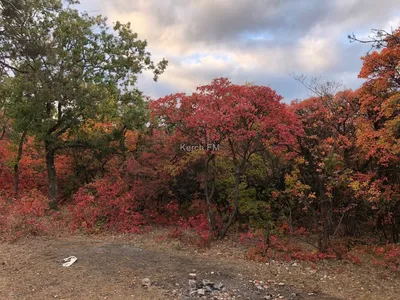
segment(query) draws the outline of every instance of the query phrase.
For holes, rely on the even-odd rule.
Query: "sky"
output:
[[[350,43],[347,36],[353,33],[358,37],[365,38],[371,35],[371,29],[395,29],[400,26],[400,0],[220,0],[81,0],[80,10],[95,14],[107,16],[111,26],[114,21],[130,22],[133,30],[138,33],[139,38],[148,40],[148,48],[156,62],[164,57],[170,63],[157,82],[153,82],[151,73],[143,73],[138,80],[138,88],[154,99],[173,93],[181,92],[192,93],[197,86],[207,84],[217,77],[226,77],[236,84],[251,82],[255,84],[269,86],[283,96],[285,103],[295,99],[305,99],[313,94],[292,78],[291,74],[303,74],[307,76],[342,82],[346,88],[357,88],[363,82],[357,77],[362,64],[361,58],[369,49],[368,45],[357,43]]]

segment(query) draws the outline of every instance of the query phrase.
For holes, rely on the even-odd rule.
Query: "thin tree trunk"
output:
[[[206,201],[207,213],[207,217],[209,225],[210,230],[213,231],[215,230],[215,219],[214,214],[212,210],[212,195],[210,195],[207,181],[205,183],[205,191]]]
[[[393,219],[392,224],[392,237],[393,243],[398,243],[398,236],[396,223]]]
[[[25,130],[21,135],[19,143],[17,157],[14,166],[14,193],[16,198],[18,196],[19,188],[19,164],[22,157],[23,151],[23,146],[25,142],[26,132]]]
[[[235,186],[234,205],[234,209],[227,222],[220,232],[220,238],[224,238],[228,230],[233,223],[238,213],[239,209],[238,210],[239,205],[239,201],[240,181],[240,177],[241,173],[239,167],[235,167]]]
[[[324,252],[328,249],[330,241],[329,242],[330,234],[330,216],[328,216],[328,202],[325,197],[325,189],[324,184],[322,178],[318,177],[319,192],[319,196],[320,210],[322,219],[323,229],[322,237],[321,238],[320,251]]]
[[[214,174],[215,169],[213,170],[213,174],[211,190],[210,190],[208,181],[209,169],[209,163],[211,159],[213,162],[213,168],[215,168],[215,158],[206,158],[205,167],[206,176],[205,181],[205,193],[206,201],[207,213],[207,217],[209,225],[210,230],[213,231],[215,230],[215,218],[214,214],[212,210],[212,201],[215,190],[215,172]]]
[[[0,140],[2,140],[4,138],[6,131],[6,126],[4,126],[2,130],[2,132],[0,136]]]
[[[48,178],[49,189],[48,194],[49,194],[50,206],[53,208],[57,207],[57,181],[55,165],[55,150],[51,149],[48,143],[45,144],[46,156],[46,163]]]

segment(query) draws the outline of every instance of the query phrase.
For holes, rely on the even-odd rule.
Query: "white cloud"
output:
[[[389,20],[384,28],[385,29],[388,31],[392,30],[392,29],[394,30],[400,27],[400,17],[395,17]]]
[[[299,40],[297,56],[299,61],[298,62],[303,70],[310,73],[317,72],[328,71],[330,67],[337,63],[338,59],[335,44],[333,41],[326,38],[318,38],[310,36],[303,37]]]

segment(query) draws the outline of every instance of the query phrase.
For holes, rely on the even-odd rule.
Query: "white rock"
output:
[[[205,289],[198,289],[197,292],[197,294],[201,295],[205,295]]]
[[[141,285],[145,287],[149,287],[151,286],[151,282],[149,278],[144,278],[141,283],[143,284]]]

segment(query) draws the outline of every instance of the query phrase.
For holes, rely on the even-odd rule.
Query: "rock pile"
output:
[[[189,293],[190,296],[196,296],[215,295],[225,291],[224,285],[221,283],[215,283],[211,281],[207,280],[198,281],[195,273],[190,273],[189,275],[189,279],[188,283],[190,288]]]
[[[292,300],[299,299],[300,295],[297,293],[291,291],[291,287],[286,285],[284,282],[277,282],[273,280],[262,281],[260,280],[249,280],[249,283],[252,284],[257,291],[257,294],[261,294],[266,293],[262,299],[272,300],[281,299],[287,299]]]

